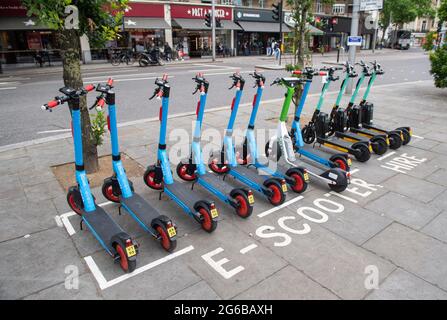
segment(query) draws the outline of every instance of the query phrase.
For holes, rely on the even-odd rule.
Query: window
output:
[[[316,7],[315,9],[316,13],[324,13],[323,2],[322,4],[321,0],[317,0],[316,3]]]
[[[333,14],[344,14],[345,12],[345,4],[334,4],[332,10]]]

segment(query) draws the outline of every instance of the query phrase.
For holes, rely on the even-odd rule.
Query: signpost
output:
[[[360,7],[359,11],[370,11],[381,10],[383,7],[383,0],[360,0]]]
[[[350,46],[361,46],[362,42],[362,37],[360,36],[349,36],[347,40],[347,45]]]
[[[350,35],[348,38],[348,47],[350,44],[349,53],[349,62],[351,65],[355,65],[356,46],[361,45],[362,41],[362,37],[358,37],[359,17],[359,12],[360,2],[365,0],[353,0],[353,11],[352,15]],[[349,81],[345,93],[348,94],[352,94],[353,85],[353,81]]]

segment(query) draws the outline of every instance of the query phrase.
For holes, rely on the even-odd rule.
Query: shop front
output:
[[[199,57],[211,55],[211,41],[212,39],[211,28],[205,25],[205,15],[212,10],[210,5],[202,5],[170,4],[170,12],[172,21],[173,39],[173,44],[175,48],[180,44],[185,55],[192,57]],[[233,55],[233,37],[234,30],[240,30],[240,27],[233,22],[233,12],[231,7],[220,6],[216,6],[216,17],[220,19],[222,27],[216,29],[216,50],[218,54]]]
[[[236,47],[238,55],[255,55],[266,54],[267,46],[274,40],[278,41],[280,37],[279,33],[280,31],[280,26],[278,22],[273,19],[271,10],[255,9],[246,9],[234,8],[234,21],[240,26],[242,30],[237,32],[236,39]],[[283,23],[282,28],[283,35],[289,33],[290,29],[287,25]]]
[[[135,51],[146,50],[153,46],[163,47],[166,41],[166,33],[170,33],[171,26],[165,18],[165,4],[145,3],[131,2],[128,9],[124,17],[122,29],[122,36],[117,44],[118,47],[130,47]]]
[[[56,37],[55,33],[46,26],[38,23],[36,17],[27,17],[25,7],[17,0],[8,0],[0,2],[0,58],[3,63],[11,64],[16,63],[24,63],[37,62],[43,58],[47,61],[55,60],[60,58]]]

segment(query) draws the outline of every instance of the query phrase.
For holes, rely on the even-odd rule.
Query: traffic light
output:
[[[221,18],[215,17],[216,27],[217,28],[222,28]]]
[[[272,17],[275,21],[279,21],[280,17],[280,6],[281,2],[277,4],[272,4],[273,9],[272,10]]]
[[[212,14],[208,13],[206,14],[205,15],[205,24],[207,27],[211,27],[212,23],[211,19],[211,15]]]

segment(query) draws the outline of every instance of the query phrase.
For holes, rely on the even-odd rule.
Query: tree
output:
[[[447,0],[441,0],[440,6],[438,9],[437,13],[438,19],[442,22],[447,22]]]
[[[41,22],[56,31],[62,59],[64,85],[70,87],[78,89],[83,87],[80,62],[80,36],[87,35],[92,45],[102,45],[105,41],[115,39],[123,17],[124,11],[127,6],[128,0],[22,0],[23,5],[27,8],[27,12],[28,16],[35,16]],[[86,97],[82,97],[80,101],[80,105],[82,125],[82,136],[84,152],[84,162],[87,173],[97,172],[99,166],[98,161],[97,147],[91,133],[91,124],[88,109],[86,103]],[[66,13],[66,8],[71,5],[77,6],[69,10]],[[76,10],[78,14],[76,18]]]

